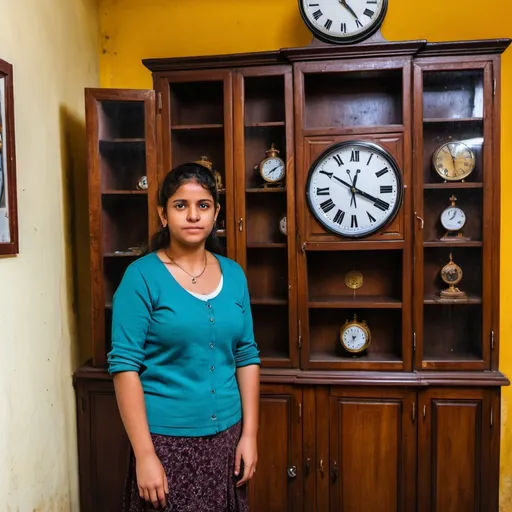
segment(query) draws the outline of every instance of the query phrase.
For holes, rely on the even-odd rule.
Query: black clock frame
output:
[[[306,203],[310,212],[315,219],[321,224],[323,228],[341,238],[354,239],[366,238],[381,230],[391,222],[396,216],[402,205],[404,196],[403,175],[401,170],[396,160],[392,154],[384,148],[376,143],[362,140],[348,140],[333,144],[322,152],[313,162],[309,168],[305,187]],[[386,222],[372,230],[362,234],[341,234],[333,229],[321,218],[317,214],[312,203],[312,199],[309,192],[310,184],[314,171],[322,161],[332,153],[335,153],[348,146],[352,147],[357,146],[375,152],[388,161],[390,166],[395,173],[397,181],[397,199],[392,211]]]
[[[316,38],[326,43],[341,45],[355,44],[363,41],[369,38],[379,30],[386,16],[388,7],[388,0],[383,0],[383,6],[381,12],[374,23],[366,30],[358,34],[347,37],[341,38],[334,36],[330,36],[319,30],[309,19],[304,8],[303,3],[306,0],[298,0],[299,10],[302,19],[308,28]]]

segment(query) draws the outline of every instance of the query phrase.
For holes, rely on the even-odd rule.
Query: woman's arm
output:
[[[259,421],[260,367],[255,364],[237,368],[237,376],[241,397],[242,405],[243,425],[242,436],[257,437]]]
[[[250,365],[237,368],[237,378],[241,396],[243,421],[242,434],[236,450],[235,467],[235,475],[240,474],[240,465],[242,459],[244,464],[244,470],[242,479],[238,482],[238,486],[245,484],[254,474],[256,470],[257,458],[257,439],[259,420],[259,408],[260,392],[259,388],[260,376],[260,369],[259,365],[252,364]]]
[[[151,501],[155,509],[159,502],[164,506],[166,501],[165,495],[168,491],[167,479],[161,463],[156,455],[149,430],[145,407],[144,395],[139,375],[144,363],[145,355],[145,345],[152,307],[149,289],[141,272],[136,265],[132,264],[127,269],[113,298],[112,339],[112,348],[108,355],[109,371],[113,377],[116,397],[121,418],[136,458],[136,472],[139,495],[147,501]]]
[[[142,387],[139,376],[136,372],[123,372],[114,375],[113,379],[117,402],[123,424],[134,452],[136,458],[149,454],[154,453],[154,448],[149,430],[146,414],[144,398]]]
[[[136,460],[137,483],[139,490],[139,495],[147,501],[151,501],[154,508],[158,508],[159,502],[164,508],[166,504],[166,496],[169,492],[167,478],[160,461],[156,454],[149,430],[146,413],[143,391],[138,373],[131,371],[114,374],[113,378],[117,402],[123,424],[134,452]]]

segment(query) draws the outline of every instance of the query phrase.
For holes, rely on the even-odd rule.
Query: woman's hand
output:
[[[248,482],[253,477],[256,470],[257,458],[257,441],[255,436],[246,436],[242,435],[236,449],[235,460],[235,475],[239,475],[240,471],[241,461],[243,461],[244,467],[244,471],[242,479],[237,484],[237,488]]]
[[[166,475],[162,465],[155,452],[136,458],[136,473],[139,492],[140,497],[146,501],[152,503],[154,509],[158,509],[160,504],[162,508],[166,508],[166,496],[169,492],[168,483]]]

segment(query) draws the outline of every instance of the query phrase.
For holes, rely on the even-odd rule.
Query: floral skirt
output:
[[[235,452],[241,433],[241,421],[233,426],[213,436],[197,437],[175,437],[151,434],[154,446],[168,479],[169,491],[165,512],[248,512],[248,486],[235,487],[239,477],[234,476]],[[136,478],[135,459],[132,451],[123,503],[123,512],[149,512],[154,510],[151,504],[140,498]]]

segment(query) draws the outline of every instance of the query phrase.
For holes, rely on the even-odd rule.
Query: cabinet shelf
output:
[[[102,195],[147,195],[147,190],[106,190],[102,192]]]
[[[219,123],[215,123],[211,124],[189,124],[175,125],[171,126],[171,131],[181,131],[216,130],[222,130],[224,126]]]
[[[438,123],[438,124],[445,123],[469,123],[473,122],[478,123],[484,122],[482,117],[468,117],[466,118],[462,117],[458,118],[446,118],[440,117],[442,118],[424,118],[423,122],[431,124]]]
[[[312,308],[326,309],[330,308],[334,309],[365,308],[370,308],[374,309],[378,308],[385,309],[398,309],[402,308],[402,303],[401,301],[391,297],[381,296],[359,296],[353,299],[346,296],[333,296],[331,297],[313,297],[308,302],[308,307],[314,309]]]
[[[102,255],[106,258],[135,258],[140,256],[142,254],[128,251],[125,251],[121,252],[108,252]]]
[[[261,187],[263,188],[248,188],[246,189],[246,193],[254,194],[259,193],[286,193],[286,188],[284,187],[269,187],[265,188]]]
[[[393,365],[402,364],[401,358],[396,354],[388,352],[369,352],[361,356],[351,357],[342,357],[327,353],[316,352],[316,353],[311,354],[311,363],[344,363],[350,365],[359,365],[362,363],[381,363]]]
[[[260,305],[281,306],[287,306],[288,304],[288,300],[286,299],[272,298],[251,298],[251,301],[250,301],[252,305]]]
[[[114,138],[108,139],[104,138],[106,139],[100,139],[99,142],[100,145],[107,144],[124,144],[137,143],[137,144],[141,143],[145,143],[145,139],[143,138]]]
[[[439,241],[427,241],[423,243],[425,248],[434,247],[444,247],[448,248],[453,247],[482,247],[484,242],[478,241],[459,241],[455,240],[449,241],[443,241],[437,240]]]
[[[275,249],[286,248],[288,244],[284,243],[262,242],[247,242],[247,248],[250,249]]]
[[[445,189],[443,190],[450,189],[474,189],[483,188],[483,182],[454,182],[452,183],[425,183],[423,186],[424,189]]]
[[[246,122],[245,127],[250,128],[257,128],[276,127],[285,126],[285,122],[283,121],[270,121],[268,122],[261,122],[247,123]]]
[[[441,301],[439,297],[434,296],[430,296],[424,299],[424,305],[433,305],[448,306],[455,305],[460,306],[467,305],[482,304],[482,297],[474,295],[468,295],[467,299],[463,299],[455,300],[452,302]]]

